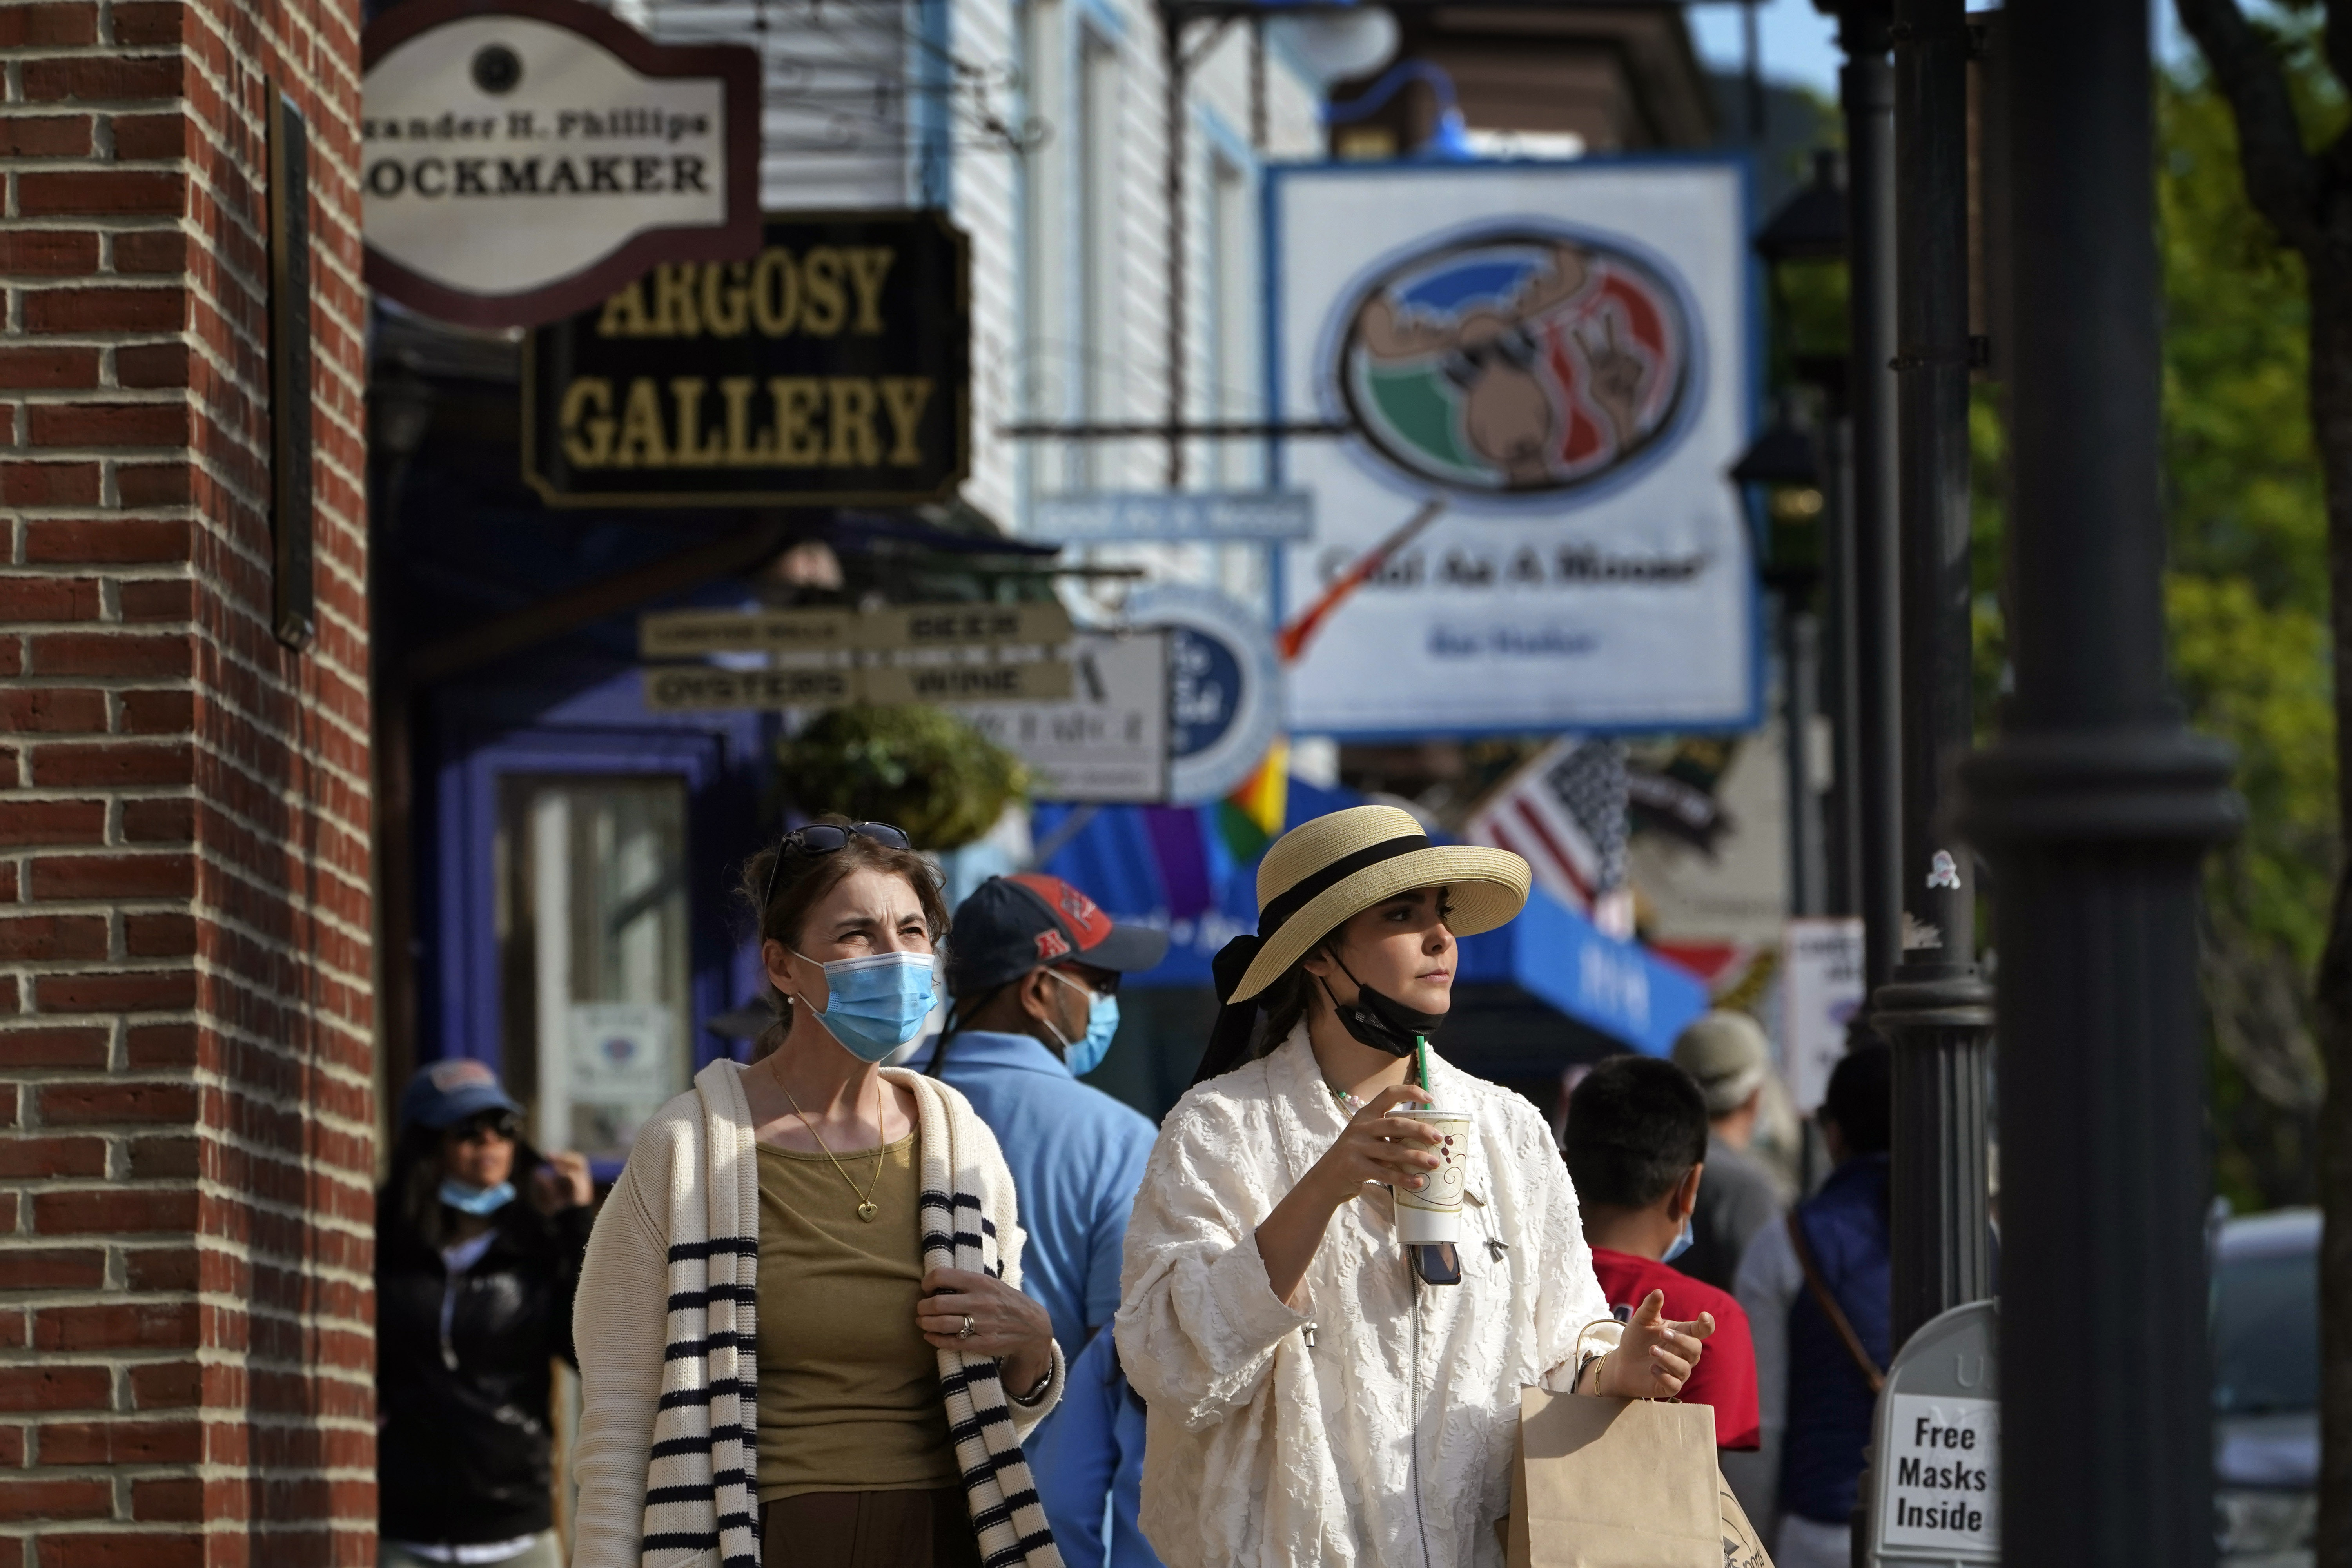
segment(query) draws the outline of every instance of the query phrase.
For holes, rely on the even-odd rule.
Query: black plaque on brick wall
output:
[[[662,264],[596,308],[533,332],[524,360],[522,476],[551,506],[906,504],[950,499],[969,471],[969,309],[966,237],[937,212],[794,214],[767,219],[761,252],[750,261]]]
[[[280,642],[298,650],[309,647],[315,634],[312,437],[313,414],[313,342],[308,207],[307,125],[299,110],[282,91],[271,90],[268,116],[268,328],[271,463],[270,516],[273,550],[273,631]]]

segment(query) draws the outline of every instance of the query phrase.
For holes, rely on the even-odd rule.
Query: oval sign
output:
[[[1452,238],[1408,255],[1379,274],[1344,303],[1333,377],[1351,421],[1382,459],[1417,479],[1466,493],[1553,496],[1592,485],[1671,442],[1694,386],[1695,331],[1681,291],[1659,266],[1602,241],[1527,227]]]
[[[1171,755],[1168,799],[1189,805],[1221,798],[1244,781],[1263,759],[1280,725],[1279,663],[1263,619],[1245,606],[1213,591],[1167,584],[1138,591],[1127,599],[1126,616],[1135,626],[1169,628],[1169,727]]]
[[[413,0],[386,9],[364,33],[361,175],[366,282],[382,294],[430,316],[472,327],[534,326],[591,306],[660,261],[744,259],[758,249],[758,56],[743,46],[665,47],[581,0]]]

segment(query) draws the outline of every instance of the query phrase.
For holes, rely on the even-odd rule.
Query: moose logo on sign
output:
[[[1672,441],[1693,393],[1694,329],[1681,290],[1659,265],[1590,237],[1527,226],[1440,241],[1387,268],[1343,306],[1334,376],[1352,422],[1384,460],[1423,480],[1475,494],[1555,495],[1589,486]]]

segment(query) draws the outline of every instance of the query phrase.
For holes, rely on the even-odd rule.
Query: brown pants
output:
[[[961,1486],[929,1490],[822,1492],[805,1494],[764,1504],[761,1518],[763,1561],[792,1563],[792,1568],[980,1568],[981,1560],[964,1489]]]

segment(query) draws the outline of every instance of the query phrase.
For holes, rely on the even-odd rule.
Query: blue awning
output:
[[[1636,942],[1612,938],[1538,888],[1518,918],[1497,930],[1464,939],[1457,984],[1512,984],[1568,1016],[1636,1050],[1654,1056],[1666,1056],[1681,1029],[1706,1010],[1709,997],[1702,983]]]
[[[1118,921],[1164,928],[1171,936],[1168,957],[1155,969],[1128,977],[1127,986],[1209,989],[1213,956],[1229,940],[1256,928],[1255,862],[1236,860],[1212,820],[1213,808],[1119,805],[1100,808],[1041,868],[1083,889]],[[1578,1023],[1637,1051],[1664,1056],[1680,1029],[1707,1008],[1707,994],[1699,981],[1636,943],[1612,939],[1538,889],[1520,917],[1496,931],[1463,940],[1459,984],[1513,986]],[[1351,791],[1318,788],[1292,779],[1285,827],[1364,802]],[[1075,807],[1044,804],[1036,809],[1032,831],[1041,844],[1052,837]]]

